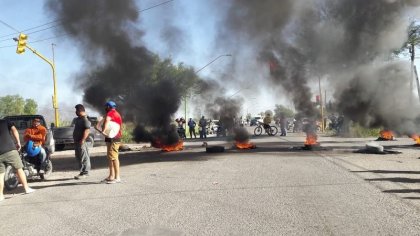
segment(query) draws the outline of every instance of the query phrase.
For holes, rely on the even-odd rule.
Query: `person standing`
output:
[[[206,130],[207,122],[204,116],[202,116],[202,117],[199,121],[199,125],[200,139],[204,139],[202,138],[206,139],[207,138],[206,135]]]
[[[190,137],[192,140],[192,136],[193,134],[195,139],[196,137],[196,133],[195,131],[196,123],[193,119],[192,121],[192,118],[189,118],[188,125],[189,129]]]
[[[280,122],[279,120],[281,133],[280,136],[286,136],[287,132],[286,130],[287,124],[287,120],[284,114],[281,114],[280,117]]]
[[[18,132],[14,125],[10,123],[3,119],[0,119],[0,201],[4,200],[3,189],[4,191],[4,180],[6,165],[11,165],[16,171],[16,173],[24,189],[26,194],[34,192],[35,190],[29,187],[26,178],[26,176],[23,170],[23,165],[18,152],[21,148]]]
[[[107,101],[105,105],[105,110],[107,113],[104,119],[103,126],[98,128],[106,138],[105,139],[107,146],[107,155],[108,159],[109,173],[108,177],[103,180],[108,184],[121,183],[120,173],[119,150],[121,144],[122,132],[122,120],[121,116],[116,109],[117,106],[115,102],[111,101]],[[111,121],[119,125],[119,130],[115,137],[107,137],[107,134],[103,131],[110,125]]]
[[[75,106],[77,118],[75,118],[74,123],[73,138],[75,146],[75,156],[78,162],[79,166],[80,173],[73,178],[78,179],[86,178],[89,174],[91,167],[90,157],[88,147],[85,140],[89,137],[90,131],[91,123],[88,119],[86,113],[85,108],[82,104],[78,104]]]

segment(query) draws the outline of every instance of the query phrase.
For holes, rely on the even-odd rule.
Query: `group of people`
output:
[[[280,117],[277,122],[279,124],[280,128],[280,136],[286,136],[287,134],[287,129],[288,123],[287,119],[284,114],[280,114]],[[263,125],[264,129],[270,129],[270,125],[272,121],[272,114],[267,112],[263,120]]]
[[[207,138],[207,121],[205,118],[205,116],[202,116],[198,123],[199,133],[199,135],[200,139],[204,139]],[[196,130],[197,124],[192,118],[189,118],[187,125],[188,125],[190,138],[197,138],[196,134]],[[178,127],[178,132],[181,138],[186,138],[185,132],[185,128],[184,130],[183,126],[185,124],[185,120],[182,118],[178,118],[175,120],[177,123]]]
[[[23,164],[19,154],[21,150],[22,146],[19,138],[19,134],[14,124],[3,119],[0,119],[0,201],[4,200],[3,190],[4,188],[4,181],[6,166],[10,165],[16,170],[16,174],[23,187],[26,194],[36,191],[29,187],[23,168]],[[109,173],[107,177],[102,182],[112,184],[121,182],[120,174],[119,151],[122,135],[122,117],[116,109],[117,105],[112,101],[108,101],[105,105],[106,114],[103,121],[97,124],[96,129],[104,135],[107,148],[107,153]],[[73,133],[73,137],[75,145],[75,156],[78,163],[80,173],[73,178],[77,179],[86,178],[89,174],[91,167],[90,156],[86,140],[89,136],[91,124],[87,117],[85,107],[80,103],[75,106],[77,116]],[[25,130],[24,135],[25,148],[30,144],[34,146],[29,148],[36,148],[40,150],[33,159],[42,166],[46,164],[48,150],[44,147],[46,139],[47,131],[39,118],[33,118],[31,127]],[[109,127],[111,123],[117,124],[112,132]],[[115,133],[110,137],[111,132]],[[39,171],[44,170],[41,167]]]
[[[119,148],[121,144],[122,132],[122,117],[116,109],[116,103],[112,101],[108,101],[105,105],[105,110],[106,114],[103,121],[98,123],[95,128],[104,135],[107,148],[107,152],[109,175],[101,181],[112,184],[121,182],[120,173],[119,152]],[[86,140],[89,136],[91,124],[86,114],[85,107],[81,104],[77,104],[75,107],[77,117],[74,122],[75,124],[73,133],[73,137],[75,145],[75,155],[79,165],[80,173],[73,178],[77,179],[82,179],[87,177],[91,168],[90,157],[88,147],[86,143]],[[108,128],[111,122],[117,123],[118,131],[111,137]]]

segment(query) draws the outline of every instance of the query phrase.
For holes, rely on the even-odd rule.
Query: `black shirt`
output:
[[[74,125],[73,138],[76,143],[80,142],[83,138],[84,133],[86,129],[90,129],[91,125],[91,123],[87,118],[87,116],[82,116],[74,119]]]
[[[16,149],[16,147],[12,138],[10,134],[10,130],[13,125],[7,121],[3,119],[0,119],[0,155]]]

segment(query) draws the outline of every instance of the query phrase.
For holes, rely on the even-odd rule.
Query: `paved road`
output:
[[[123,184],[101,184],[100,180],[106,176],[107,170],[103,147],[96,148],[92,158],[93,170],[90,177],[82,181],[73,180],[75,164],[71,151],[56,153],[54,157],[55,173],[49,181],[30,183],[37,191],[32,195],[19,195],[20,190],[6,194],[6,200],[0,203],[1,235],[228,235],[420,235],[420,153],[410,139],[402,138],[397,141],[381,143],[403,153],[391,155],[381,155],[352,153],[362,147],[369,139],[320,138],[321,145],[330,149],[318,151],[302,151],[292,147],[301,147],[305,138],[301,133],[285,137],[261,137],[252,139],[258,149],[241,151],[231,148],[232,143],[213,138],[208,140],[208,145],[224,145],[228,148],[225,153],[217,154],[205,153],[200,141],[186,142],[186,150],[179,152],[163,153],[156,149],[133,147],[137,150],[121,154]]]

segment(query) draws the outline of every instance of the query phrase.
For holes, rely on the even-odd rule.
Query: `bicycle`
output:
[[[256,136],[260,136],[262,133],[263,129],[265,130],[265,134],[266,133],[270,136],[275,136],[278,132],[278,130],[276,126],[269,126],[269,128],[264,128],[263,125],[260,123],[259,122],[257,126],[254,130],[254,135]]]

